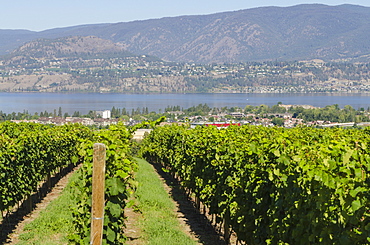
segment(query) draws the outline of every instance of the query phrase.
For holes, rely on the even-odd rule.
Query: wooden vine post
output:
[[[227,210],[224,216],[224,223],[223,221],[224,227],[224,237],[226,244],[230,244],[230,226],[229,222],[230,218],[230,214],[228,210]]]
[[[91,229],[90,244],[97,245],[101,245],[102,243],[104,215],[105,191],[104,193],[105,185],[105,169],[106,149],[106,145],[99,143],[95,143],[93,150],[94,150],[93,155],[93,168],[92,191],[92,212]]]

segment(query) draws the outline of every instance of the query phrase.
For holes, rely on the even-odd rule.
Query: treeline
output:
[[[249,105],[244,108],[244,113],[254,113],[260,115],[270,116],[270,117],[275,115],[267,115],[270,114],[283,114],[287,113],[292,114],[292,118],[298,118],[302,119],[307,122],[312,121],[318,121],[318,120],[342,123],[347,122],[366,122],[370,121],[369,117],[370,115],[370,106],[365,110],[364,108],[360,108],[356,111],[352,106],[348,105],[344,106],[344,109],[340,108],[338,104],[330,105],[323,108],[305,108],[301,106],[292,106],[288,108],[283,107],[280,102],[278,104],[270,107],[266,105],[254,106]]]
[[[170,120],[184,121],[189,117],[199,117],[203,120],[215,120],[216,115],[221,120],[253,120],[257,118],[267,118],[275,120],[277,125],[282,125],[282,121],[277,118],[289,117],[303,119],[304,122],[321,121],[344,123],[347,122],[353,122],[357,123],[370,121],[370,107],[355,109],[349,105],[344,106],[344,108],[340,108],[338,104],[331,105],[321,108],[306,108],[303,106],[297,106],[293,105],[289,107],[285,106],[280,102],[275,105],[269,106],[264,104],[257,106],[248,105],[243,108],[237,107],[216,107],[212,108],[206,104],[200,104],[188,108],[184,108],[179,106],[168,106],[162,110],[157,111],[149,111],[149,107],[139,107],[129,110],[125,108],[117,108],[113,106],[111,110],[111,118],[121,119],[125,121],[132,119],[136,121],[149,120],[156,120],[164,115]],[[0,111],[0,121],[19,120],[35,120],[41,117],[58,117],[62,118],[71,117],[89,118],[93,119],[103,117],[96,111],[90,110],[87,114],[83,114],[77,111],[70,115],[69,113],[63,113],[63,109],[60,107],[50,112],[46,111],[32,114],[26,110],[17,113],[13,112],[8,114]],[[234,111],[239,113],[238,117],[233,116]]]
[[[35,120],[40,118],[41,117],[59,117],[63,118],[70,117],[79,117],[94,118],[95,112],[91,111],[87,114],[83,114],[78,111],[76,111],[72,114],[67,113],[62,113],[62,109],[60,106],[59,109],[54,109],[54,111],[52,112],[45,111],[41,112],[40,113],[36,112],[32,114],[27,110],[22,111],[24,112],[18,112],[6,113],[2,111],[0,111],[0,121],[19,120]]]
[[[41,117],[59,117],[63,118],[70,117],[93,118],[102,118],[96,111],[91,110],[86,114],[84,114],[79,111],[74,111],[74,113],[70,114],[67,112],[63,113],[63,110],[60,106],[58,109],[54,109],[53,112],[46,111],[40,112],[41,113],[36,112],[32,114],[27,109],[22,112],[18,112],[6,113],[0,110],[0,121],[19,120],[27,120],[38,119]],[[154,112],[149,112],[148,107],[139,108],[139,107],[130,111],[125,108],[118,108],[112,107],[111,112],[111,118],[121,118],[126,116],[145,115],[152,113],[157,114]]]
[[[355,110],[352,106],[347,105],[342,109],[339,108],[338,105],[330,105],[332,106],[327,106],[323,108],[310,109],[294,108],[290,110],[294,117],[305,119],[303,120],[308,121],[314,121],[321,120],[341,123],[348,122],[366,122],[370,121],[369,118],[369,108],[366,112],[362,107],[360,110]]]

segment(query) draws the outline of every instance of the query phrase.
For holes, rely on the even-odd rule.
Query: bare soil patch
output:
[[[138,223],[140,219],[142,216],[140,212],[136,211],[134,207],[130,207],[125,209],[125,214],[126,218],[127,218],[125,222],[126,226],[124,229],[124,233],[127,238],[126,244],[129,245],[139,245],[143,244],[142,240],[141,239],[142,233],[141,228],[140,228]]]

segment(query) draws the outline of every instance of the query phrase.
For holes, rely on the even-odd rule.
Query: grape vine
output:
[[[0,211],[7,210],[26,198],[37,190],[40,183],[47,176],[58,171],[62,168],[72,164],[76,164],[79,159],[78,151],[81,138],[86,137],[86,128],[78,126],[74,126],[66,125],[67,126],[54,127],[37,124],[29,124],[24,123],[18,124],[8,122],[0,124],[0,179],[1,183],[0,190],[1,195],[0,204]]]
[[[248,126],[227,128],[219,130],[214,127],[199,127],[192,129],[182,126],[157,127],[144,141],[142,155],[149,161],[162,164],[180,177],[182,185],[191,190],[208,207],[211,214],[217,214],[225,219],[240,240],[250,244],[370,244],[370,238],[370,171],[370,157],[369,153],[370,141],[369,129],[362,130],[334,128],[335,129],[295,128],[291,129]]]
[[[123,244],[125,240],[122,228],[125,224],[124,207],[128,204],[127,199],[136,186],[133,177],[136,166],[129,153],[131,133],[121,124],[111,126],[106,130],[93,131],[88,128],[78,124],[59,126],[44,125],[31,123],[22,123],[18,124],[9,122],[0,123],[0,179],[1,183],[0,188],[0,212],[10,209],[36,191],[41,182],[49,175],[58,172],[62,168],[72,164],[83,163],[79,173],[80,179],[73,184],[73,190],[75,203],[71,203],[71,208],[74,218],[73,223],[75,232],[69,235],[70,241],[75,244],[88,244],[90,237],[92,173],[93,143],[103,143],[107,146],[106,173],[106,196],[103,239],[104,244]]]
[[[84,142],[84,146],[81,155],[85,158],[85,163],[80,170],[80,176],[78,181],[74,183],[74,194],[76,202],[73,205],[73,212],[75,229],[75,233],[69,236],[71,242],[78,244],[89,244],[90,234],[92,182],[92,175],[93,143],[97,142],[103,143],[107,146],[106,159],[105,209],[103,235],[103,244],[124,244],[126,238],[123,232],[125,218],[124,213],[124,209],[127,204],[127,199],[132,193],[135,187],[135,183],[133,175],[136,170],[137,166],[130,155],[130,142],[131,134],[122,124],[110,126],[108,130],[104,130],[96,131],[91,139]]]

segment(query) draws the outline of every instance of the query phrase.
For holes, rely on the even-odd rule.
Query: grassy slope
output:
[[[139,184],[136,194],[139,202],[139,208],[142,213],[143,217],[140,222],[140,226],[144,234],[145,243],[150,244],[159,244],[163,245],[168,244],[186,245],[193,244],[197,244],[192,239],[181,230],[180,225],[175,213],[175,205],[163,187],[163,184],[154,171],[153,167],[143,159],[137,159],[139,168],[136,178]]]

